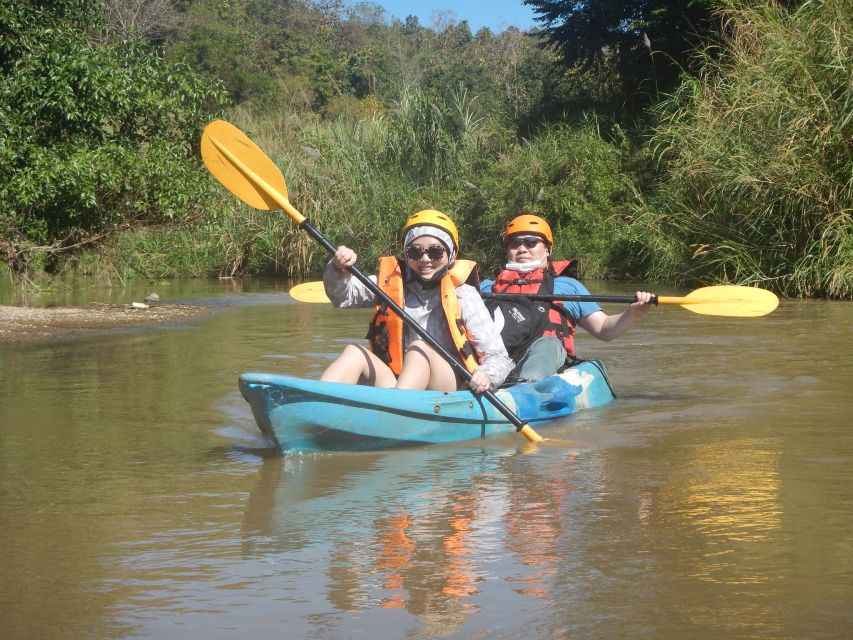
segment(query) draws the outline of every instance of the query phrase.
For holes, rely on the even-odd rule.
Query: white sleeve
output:
[[[373,293],[359,280],[350,273],[341,271],[330,261],[326,265],[323,275],[324,290],[334,306],[340,308],[353,308],[370,307],[376,305],[376,299]],[[373,282],[377,281],[376,275],[368,276]]]
[[[495,328],[493,321],[478,291],[469,285],[462,285],[456,289],[463,321],[467,329],[481,369],[488,374],[494,389],[501,385],[515,366],[507,352],[499,332]]]

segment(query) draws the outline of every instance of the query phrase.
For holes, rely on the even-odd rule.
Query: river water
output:
[[[207,640],[242,638],[840,638],[853,636],[853,358],[853,303],[785,300],[771,316],[754,319],[706,317],[675,307],[660,307],[621,339],[605,345],[579,331],[578,352],[605,359],[618,399],[612,404],[536,430],[550,439],[535,448],[515,434],[459,444],[381,452],[279,457],[263,441],[235,384],[242,371],[266,371],[316,378],[347,340],[363,336],[369,312],[293,303],[282,283],[195,282],[154,286],[164,300],[216,304],[214,316],[188,323],[108,332],[52,342],[0,346],[0,636],[11,639],[148,638]],[[147,291],[86,289],[62,301],[130,301]],[[625,293],[620,285],[592,283],[600,293]]]

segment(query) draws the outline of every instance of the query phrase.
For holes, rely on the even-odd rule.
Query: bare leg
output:
[[[411,344],[405,354],[401,373],[395,387],[402,389],[425,389],[441,391],[457,391],[457,382],[455,373],[449,363],[440,355],[424,342],[418,340]]]
[[[368,349],[357,345],[347,345],[338,358],[325,370],[320,379],[321,381],[338,382],[353,384],[359,383],[384,388],[393,388],[396,383],[396,378],[390,368]]]

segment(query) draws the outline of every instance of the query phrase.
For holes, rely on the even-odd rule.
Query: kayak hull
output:
[[[479,439],[495,434],[513,432],[516,428],[486,399],[467,391],[447,392],[401,390],[316,381],[281,375],[261,373],[245,373],[238,379],[241,392],[250,405],[259,428],[281,452],[362,451]],[[570,415],[580,410],[608,404],[614,397],[603,366],[599,361],[586,361],[539,382],[518,385],[497,391],[496,395],[525,422],[534,425]]]

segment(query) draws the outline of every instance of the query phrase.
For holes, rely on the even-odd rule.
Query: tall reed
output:
[[[460,86],[446,103],[413,89],[405,92],[400,102],[365,117],[324,121],[306,114],[266,115],[260,119],[249,111],[237,110],[228,117],[269,155],[285,176],[290,202],[335,244],[346,244],[359,252],[359,264],[370,270],[379,256],[399,252],[399,230],[411,212],[432,207],[453,215],[460,230],[463,255],[481,262],[483,275],[492,271],[503,261],[501,236],[507,222],[521,211],[535,211],[550,219],[558,238],[558,257],[580,257],[589,278],[623,274],[613,260],[618,245],[612,241],[625,214],[636,204],[633,186],[622,170],[624,150],[602,139],[593,126],[545,128],[534,140],[508,143],[502,127],[477,115],[465,90]],[[113,253],[123,276],[168,277],[188,269],[227,276],[269,272],[296,277],[317,276],[329,256],[281,212],[254,211],[221,189],[221,197],[202,220],[179,233],[139,234],[124,238],[120,251]]]
[[[848,0],[808,0],[798,5],[744,0],[722,1],[727,36],[721,44],[723,51],[706,52],[703,73],[697,78],[686,78],[677,93],[658,107],[659,122],[651,143],[668,176],[660,190],[635,217],[628,232],[653,278],[758,283],[790,295],[846,297],[853,295],[853,43],[853,4]]]
[[[414,90],[406,93],[398,104],[358,120],[344,118],[332,121],[303,118],[290,119],[280,128],[256,121],[247,113],[238,114],[234,121],[248,132],[254,129],[267,131],[255,139],[281,169],[286,179],[291,202],[336,244],[347,244],[359,251],[361,264],[372,264],[378,256],[396,251],[399,229],[408,215],[422,208],[446,208],[439,188],[463,162],[456,140],[460,138],[447,107],[429,100],[421,93]],[[327,258],[323,250],[291,225],[282,234],[283,242],[299,249],[300,260],[291,260],[286,271],[293,275],[317,274]]]

